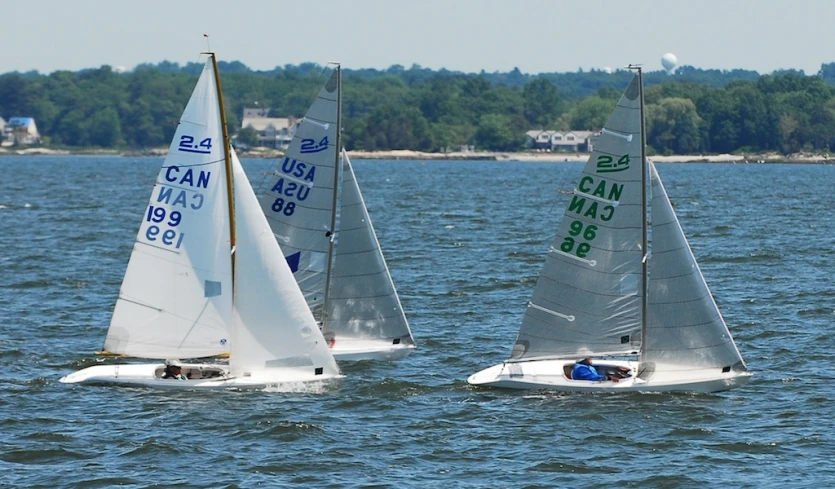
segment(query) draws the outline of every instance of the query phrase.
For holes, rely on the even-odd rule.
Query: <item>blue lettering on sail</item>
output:
[[[157,198],[157,202],[163,202],[168,203],[173,189],[164,187],[165,186],[160,186],[160,189],[159,194]]]
[[[300,147],[300,153],[314,153],[323,151],[328,149],[328,139],[326,135],[318,144],[314,139],[310,138],[302,139]]]
[[[166,181],[182,185],[195,186],[194,177],[194,170],[190,168],[182,172],[179,166],[171,166],[166,169],[165,176]],[[200,170],[197,176],[197,181],[196,186],[199,187],[208,188],[211,172]]]
[[[203,195],[199,193],[195,193],[192,197],[193,202],[190,206],[192,209],[196,210],[201,208],[203,204],[204,199]]]
[[[284,161],[282,162],[281,169],[283,173],[297,178],[301,178],[307,181],[313,182],[315,179],[315,166],[310,164],[285,157]]]
[[[301,201],[305,200],[308,196],[310,191],[309,187],[292,181],[288,182],[283,178],[280,178],[271,189],[271,191],[287,197],[294,197]]]
[[[185,191],[181,191],[179,195],[177,197],[172,204],[172,206],[181,205],[184,209],[186,206],[186,193]]]

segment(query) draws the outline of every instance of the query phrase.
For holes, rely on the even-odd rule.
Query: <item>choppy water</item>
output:
[[[835,167],[820,165],[658,165],[705,276],[755,377],[746,387],[715,395],[657,394],[569,394],[473,389],[464,382],[469,374],[501,361],[509,353],[543,258],[569,196],[556,192],[573,188],[581,164],[356,161],[354,167],[420,349],[402,362],[347,365],[341,386],[297,392],[176,392],[58,384],[59,376],[95,363],[141,216],[161,159],[68,157],[0,157],[0,486],[35,487],[530,487],[829,487],[835,483],[835,441],[832,319],[835,307],[835,221],[831,188]],[[252,160],[243,162],[255,182],[271,162]]]

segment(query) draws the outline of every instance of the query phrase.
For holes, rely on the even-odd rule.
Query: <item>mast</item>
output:
[[[640,363],[646,362],[647,352],[647,309],[648,299],[647,295],[648,287],[648,237],[647,214],[647,170],[645,116],[642,74],[642,68],[638,65],[630,65],[627,67],[637,71],[639,83],[640,111],[641,135],[641,177],[642,241],[642,288],[641,311],[641,336]]]
[[[341,137],[341,64],[335,63],[336,67],[337,87],[337,107],[336,130],[336,137],[334,157],[334,174],[333,195],[328,252],[325,286],[322,315],[322,332],[326,332],[326,324],[328,312],[328,303],[330,292],[330,285],[333,262],[333,257],[338,197],[339,181]]]
[[[234,253],[236,244],[233,182],[231,162],[231,144],[229,138],[222,93],[221,82],[215,52],[205,52],[210,56],[212,60],[216,84],[217,95],[218,99],[224,149],[224,155],[226,174],[228,208],[230,219],[230,254],[232,266],[233,288],[235,283],[234,279],[235,275],[235,257]]]

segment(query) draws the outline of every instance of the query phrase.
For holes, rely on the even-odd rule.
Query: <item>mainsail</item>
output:
[[[232,163],[235,200],[236,230],[235,300],[234,333],[230,357],[230,367],[236,376],[255,369],[306,367],[322,368],[324,373],[338,375],[339,370],[284,257],[237,157],[232,150]]]
[[[227,342],[232,314],[232,283],[230,230],[223,142],[217,91],[211,60],[205,66],[181,119],[167,156],[159,173],[138,233],[103,347],[107,352],[145,358],[190,358],[210,356],[228,352]]]
[[[651,210],[652,214],[652,258],[649,263],[648,315],[646,361],[655,363],[655,370],[685,370],[729,367],[743,361],[699,268],[673,209],[663,184],[654,166],[650,163],[652,190]]]
[[[340,221],[328,303],[328,314],[323,330],[328,334],[343,338],[388,339],[403,344],[413,344],[411,332],[388,269],[347,154],[343,150],[342,187]]]
[[[335,71],[321,90],[303,119],[298,126],[284,158],[280,160],[272,176],[259,196],[260,204],[281,247],[299,285],[317,321],[322,321],[329,253],[333,233],[334,193],[337,167],[338,71]]]
[[[514,360],[545,358],[575,358],[586,355],[624,354],[636,351],[640,345],[642,297],[644,293],[641,262],[644,252],[641,248],[643,236],[641,117],[640,81],[636,74],[622,96],[596,142],[548,253],[510,358]]]

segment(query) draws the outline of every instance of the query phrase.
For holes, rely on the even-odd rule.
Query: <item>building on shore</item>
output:
[[[594,138],[599,132],[591,131],[570,130],[566,131],[546,130],[531,130],[526,132],[526,148],[563,152],[591,152],[593,149]]]
[[[3,134],[2,146],[21,145],[31,145],[40,143],[40,136],[34,118],[30,117],[11,117],[4,125],[2,129]]]
[[[241,124],[241,128],[251,127],[258,133],[258,146],[280,149],[286,149],[292,139],[296,124],[298,120],[292,117],[282,118],[268,117],[270,110],[269,108],[244,108],[242,120]]]

